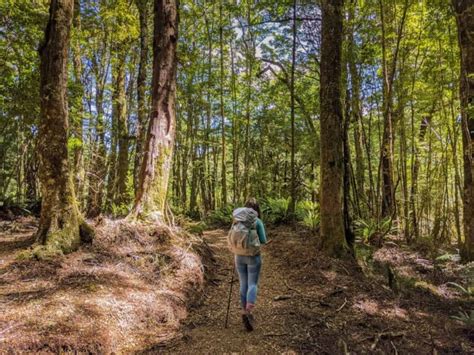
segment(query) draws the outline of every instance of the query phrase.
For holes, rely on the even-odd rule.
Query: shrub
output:
[[[314,230],[319,226],[320,220],[319,205],[311,201],[307,200],[305,201],[301,201],[297,203],[296,210],[296,217],[299,222],[305,226]]]
[[[287,220],[289,203],[290,199],[278,198],[269,198],[262,201],[261,206],[261,212],[266,223],[272,223],[276,224],[281,223]]]
[[[230,226],[232,223],[232,212],[237,207],[231,204],[230,204],[220,208],[212,211],[207,215],[206,219],[206,223],[210,225],[221,226]]]
[[[367,220],[361,219],[354,222],[355,226],[354,231],[357,237],[361,239],[365,243],[371,243],[375,242],[380,243],[384,236],[388,234],[392,233],[396,231],[396,227],[392,226],[392,221],[390,217],[381,220],[380,221],[374,218],[371,218]]]

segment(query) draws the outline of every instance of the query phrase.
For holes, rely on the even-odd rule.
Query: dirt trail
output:
[[[184,337],[179,343],[166,349],[171,353],[204,353],[215,354],[240,352],[245,353],[279,353],[290,350],[291,346],[281,346],[280,343],[290,343],[292,338],[297,336],[291,328],[291,324],[286,323],[285,310],[280,307],[275,307],[274,297],[288,294],[285,284],[284,273],[280,273],[278,262],[269,251],[278,241],[271,242],[263,252],[263,265],[260,278],[258,298],[255,316],[257,321],[256,330],[250,333],[244,330],[240,317],[239,294],[239,286],[237,274],[234,279],[231,305],[229,315],[228,329],[224,327],[229,288],[232,269],[232,257],[226,246],[226,231],[220,230],[206,232],[205,239],[214,250],[216,257],[215,269],[205,293],[202,305],[192,310],[184,328]],[[275,342],[276,336],[280,341]]]
[[[238,280],[234,283],[228,329],[224,328],[226,308],[232,264],[232,257],[226,246],[226,230],[217,230],[205,232],[205,239],[214,250],[216,261],[201,305],[192,309],[182,329],[182,338],[159,351],[169,353],[206,354],[240,353],[244,354],[305,353],[331,354],[352,352],[359,353],[383,353],[387,354],[406,353],[428,354],[439,353],[468,353],[473,350],[472,334],[449,317],[460,304],[457,300],[451,300],[424,293],[397,295],[384,285],[384,278],[376,279],[365,276],[355,263],[343,262],[325,257],[316,251],[316,238],[305,232],[284,228],[269,231],[269,237],[274,241],[263,249],[263,264],[255,313],[257,324],[256,330],[249,333],[245,331],[241,323],[238,290]]]

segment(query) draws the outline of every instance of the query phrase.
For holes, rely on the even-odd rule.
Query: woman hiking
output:
[[[260,216],[260,208],[255,198],[251,198],[245,203],[245,207],[239,208],[233,211],[233,224],[229,234],[229,246],[231,250],[235,255],[235,265],[238,272],[240,285],[240,299],[242,311],[242,320],[247,331],[252,331],[255,325],[252,312],[255,306],[257,295],[259,277],[262,263],[260,252],[260,245],[267,243],[265,228]]]

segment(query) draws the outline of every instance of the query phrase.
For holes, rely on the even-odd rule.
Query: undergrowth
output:
[[[259,200],[263,222],[266,224],[276,225],[288,222],[289,218],[289,208],[290,198],[270,198]],[[319,226],[320,221],[319,212],[319,205],[310,201],[301,201],[297,203],[295,214],[296,219],[298,223],[310,229],[316,230]],[[234,209],[243,206],[238,204],[229,204],[221,208],[211,211],[205,218],[205,224],[212,226],[230,226],[232,223],[232,213]]]

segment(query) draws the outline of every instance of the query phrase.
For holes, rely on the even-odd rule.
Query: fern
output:
[[[451,318],[462,322],[466,325],[470,327],[474,327],[474,310],[470,310],[469,314],[465,311],[459,311],[457,316],[452,316]]]
[[[265,221],[271,223],[281,223],[285,221],[288,216],[289,198],[286,199],[282,198],[268,198],[262,202],[261,207],[262,214]]]
[[[370,219],[366,220],[362,219],[355,221],[355,226],[354,231],[357,237],[358,237],[365,243],[370,242],[374,237],[379,236],[384,236],[396,232],[396,228],[392,224],[392,219],[388,217],[380,221],[376,219]]]

